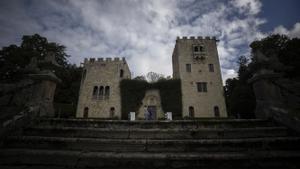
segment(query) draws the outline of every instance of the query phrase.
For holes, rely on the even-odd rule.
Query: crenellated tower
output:
[[[182,103],[182,115],[183,117],[187,116],[192,118],[195,117],[227,117],[222,81],[219,59],[217,49],[216,41],[217,41],[215,37],[184,37],[180,38],[178,37],[176,41],[175,47],[173,51],[172,59],[173,71],[173,78],[181,79]]]
[[[76,117],[93,118],[110,118],[121,117],[121,107],[120,84],[121,79],[131,79],[131,74],[128,65],[124,57],[121,59],[117,57],[113,59],[111,58],[96,58],[84,59],[82,77],[78,103]]]

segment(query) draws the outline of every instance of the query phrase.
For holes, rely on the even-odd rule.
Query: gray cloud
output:
[[[247,48],[248,44],[255,39],[262,37],[264,35],[258,29],[260,25],[265,23],[265,20],[256,16],[261,11],[261,3],[257,0],[251,1],[247,0],[239,1],[234,0],[230,1],[209,1],[211,0],[197,1],[192,0],[186,1],[164,0],[144,1],[146,0],[136,1],[132,0],[124,1],[118,1],[114,0],[108,1],[81,1],[77,0],[67,1],[60,1],[56,0],[52,1],[16,1],[1,1],[0,21],[3,25],[0,29],[1,34],[0,46],[4,46],[12,43],[19,43],[22,35],[37,33],[47,37],[51,41],[55,41],[67,46],[67,52],[71,55],[70,62],[78,64],[83,61],[83,57],[116,57],[114,56],[126,57],[131,69],[135,75],[145,74],[150,71],[153,71],[170,76],[172,72],[171,57],[175,42],[176,36],[217,36],[220,40],[218,47],[222,69],[223,80],[236,75],[237,66],[235,60],[238,56],[249,53]]]

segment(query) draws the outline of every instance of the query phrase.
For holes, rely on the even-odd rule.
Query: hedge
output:
[[[142,99],[144,98],[146,90],[153,89],[158,89],[160,92],[161,102],[162,108],[164,112],[173,112],[173,119],[177,119],[181,118],[182,107],[181,92],[181,83],[179,79],[161,80],[155,83],[149,83],[145,81],[141,80],[133,80],[125,79],[120,82],[121,96],[122,115],[121,119],[128,119],[128,113],[132,111],[137,112],[139,107],[142,105]]]

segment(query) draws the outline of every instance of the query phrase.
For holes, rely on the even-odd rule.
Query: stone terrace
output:
[[[118,120],[78,119],[39,119],[36,123],[23,129],[24,130],[12,134],[5,140],[0,151],[0,168],[105,168],[215,168],[296,168],[300,166],[300,137],[285,127],[276,124],[270,121],[256,119],[250,120],[212,119],[197,120],[193,121],[189,120],[171,121],[134,121],[134,122]]]

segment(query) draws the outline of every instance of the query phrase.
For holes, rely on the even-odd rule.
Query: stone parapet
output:
[[[207,37],[199,36],[196,37],[194,36],[186,37],[188,36],[179,37],[179,36],[175,39],[178,40],[205,40],[203,39],[208,40],[217,40],[215,36],[205,36]]]
[[[120,57],[122,58],[118,57],[112,58],[109,57],[105,58],[101,57],[99,58],[85,58],[84,60],[84,64],[87,64],[100,63],[116,62],[122,62],[126,63],[126,61],[125,57]]]

